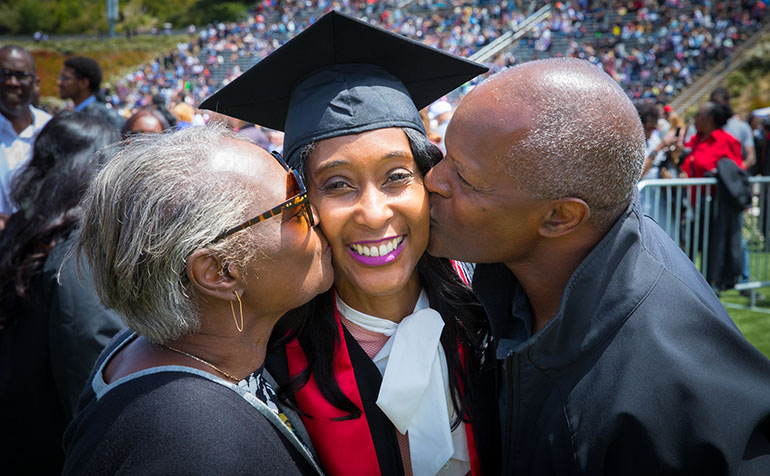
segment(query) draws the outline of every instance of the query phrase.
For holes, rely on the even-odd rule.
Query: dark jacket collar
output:
[[[648,293],[661,274],[663,268],[657,261],[646,259],[646,252],[641,245],[641,212],[637,197],[604,237],[577,268],[566,285],[557,314],[545,327],[530,337],[523,333],[530,316],[512,317],[512,301],[521,287],[513,274],[502,264],[477,265],[473,285],[474,291],[485,308],[490,319],[493,332],[498,341],[498,358],[526,350],[533,364],[541,369],[556,371],[567,366],[592,350],[618,329]]]

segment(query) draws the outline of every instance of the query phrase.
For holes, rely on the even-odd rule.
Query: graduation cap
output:
[[[200,107],[284,132],[284,157],[290,158],[301,146],[318,140],[387,127],[409,127],[425,132],[418,110],[488,69],[483,65],[440,51],[333,10],[203,102]]]

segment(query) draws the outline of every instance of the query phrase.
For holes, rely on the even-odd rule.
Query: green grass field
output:
[[[750,298],[742,296],[735,290],[726,291],[720,294],[720,298],[730,315],[736,323],[746,338],[763,353],[770,358],[770,288],[759,288],[757,292],[766,298],[757,300],[755,309],[740,309],[733,306],[750,306]]]
[[[766,356],[770,359],[770,286],[756,289],[757,296],[755,307],[751,308],[751,297],[743,296],[736,289],[720,292],[720,299],[725,306],[728,312],[746,338]],[[749,262],[751,281],[758,282],[765,284],[770,282],[770,252],[764,250],[765,246],[764,233],[760,232],[756,216],[747,214],[746,225],[744,229],[744,238],[748,244],[749,254]],[[696,266],[700,266],[700,258],[696,262]]]

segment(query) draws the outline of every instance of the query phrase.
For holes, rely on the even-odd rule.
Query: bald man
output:
[[[770,474],[770,362],[745,340],[699,272],[664,232],[641,212],[635,190],[645,156],[644,132],[635,108],[613,80],[593,65],[579,60],[555,59],[526,63],[493,76],[468,94],[456,110],[446,134],[447,156],[426,175],[425,184],[431,194],[431,254],[477,263],[472,286],[490,318],[500,371],[498,384],[503,444],[503,475],[551,475]]]
[[[16,45],[7,45],[0,48],[0,222],[3,222],[3,215],[12,213],[13,207],[9,202],[10,180],[13,172],[26,162],[31,156],[33,144],[37,134],[52,116],[31,105],[35,88],[39,83],[33,58],[24,48]]]

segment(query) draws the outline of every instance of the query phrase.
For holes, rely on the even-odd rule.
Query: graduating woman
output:
[[[290,163],[306,175],[309,196],[321,219],[321,227],[332,248],[335,287],[284,318],[292,331],[276,333],[278,350],[268,357],[268,367],[281,385],[281,393],[298,407],[326,473],[337,475],[456,475],[497,473],[498,446],[493,357],[489,353],[487,324],[482,311],[452,262],[426,255],[430,222],[427,192],[422,183],[423,176],[442,156],[427,138],[418,110],[486,70],[482,67],[401,37],[332,11],[202,104],[206,108],[285,132],[284,153]]]

